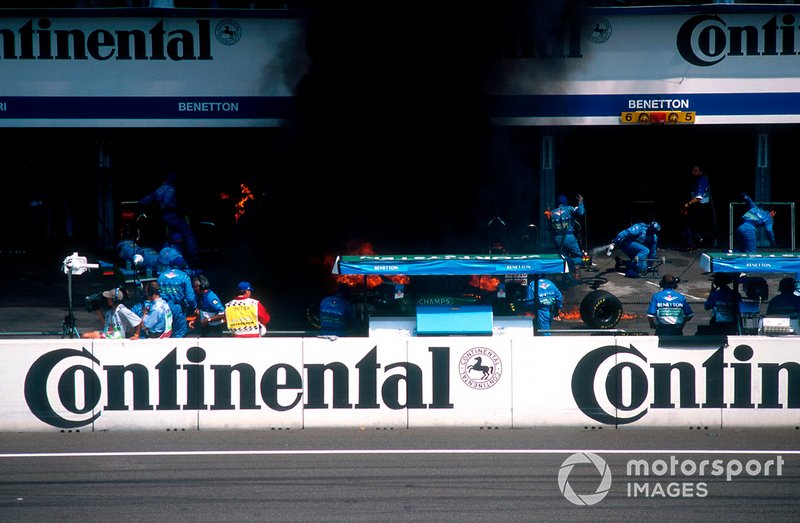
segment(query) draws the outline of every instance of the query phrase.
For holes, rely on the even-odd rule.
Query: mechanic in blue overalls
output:
[[[189,275],[183,269],[186,263],[179,257],[173,260],[173,265],[158,276],[157,282],[160,287],[160,295],[170,307],[172,315],[172,337],[177,338],[185,337],[188,333],[187,314],[193,313],[197,308],[197,298]]]
[[[155,191],[143,197],[138,201],[139,205],[148,205],[154,202],[158,204],[163,221],[168,227],[170,233],[176,233],[180,234],[185,242],[185,253],[189,258],[193,258],[197,253],[197,244],[192,229],[179,212],[176,194],[176,188],[177,174],[172,171],[167,173],[163,182]]]
[[[685,324],[693,318],[694,314],[686,298],[676,290],[679,280],[671,274],[665,274],[658,285],[663,289],[653,295],[647,311],[647,317],[651,328],[655,329],[655,335],[673,335],[682,336]]]
[[[713,277],[712,290],[704,304],[704,309],[711,311],[710,325],[715,332],[721,334],[738,334],[739,308],[742,298],[740,293],[730,287],[732,280],[728,274],[724,273],[716,273]]]
[[[563,295],[556,285],[552,281],[545,278],[539,278],[537,287],[537,279],[534,278],[528,285],[526,302],[531,304],[536,303],[536,332],[543,330],[548,331],[551,327],[551,322],[554,317],[558,317],[559,312],[563,305]],[[542,332],[542,336],[549,336],[550,332]]]
[[[559,254],[565,257],[567,261],[570,274],[577,276],[576,271],[576,266],[582,262],[583,253],[574,234],[574,222],[576,216],[583,216],[585,213],[583,198],[580,194],[577,197],[578,205],[574,207],[569,205],[566,195],[559,195],[557,199],[558,207],[554,210],[549,212],[550,225],[553,233],[553,239]]]
[[[607,255],[610,256],[615,247],[619,247],[631,260],[627,262],[626,277],[637,278],[644,274],[656,256],[658,237],[661,228],[658,222],[653,221],[648,224],[644,223],[637,223],[617,234],[608,248]]]
[[[338,285],[337,293],[322,300],[319,307],[320,335],[325,336],[346,336],[352,333],[357,321],[354,305],[349,300],[350,289],[348,285],[342,283]]]
[[[742,197],[747,205],[748,209],[742,217],[742,222],[736,230],[736,238],[739,252],[753,253],[757,252],[757,229],[763,227],[771,248],[775,246],[775,237],[773,229],[773,221],[775,214],[774,210],[768,211],[757,206],[747,194],[742,194]]]
[[[183,255],[183,249],[184,241],[181,233],[172,233],[169,241],[165,243],[161,250],[157,253],[157,262],[156,267],[158,273],[162,273],[172,267],[176,267],[182,270],[188,270],[188,265]]]

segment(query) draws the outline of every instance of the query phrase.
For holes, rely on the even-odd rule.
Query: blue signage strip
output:
[[[290,96],[254,97],[6,97],[0,96],[0,120],[5,119],[132,119],[136,120],[153,119],[279,119],[290,118],[294,115],[296,99]]]
[[[162,119],[287,119],[296,116],[296,97],[290,96],[246,97],[0,97],[0,119],[130,119],[135,120]],[[739,116],[800,115],[800,92],[792,93],[756,93],[648,95],[632,94],[491,96],[491,116],[497,118],[544,118],[618,117],[622,112],[639,110],[662,111],[694,111],[699,116]]]
[[[476,275],[537,274],[562,274],[568,271],[566,261],[557,254],[537,255],[407,255],[385,256],[339,256],[333,268],[333,274],[392,275]]]
[[[704,253],[700,260],[700,267],[707,272],[733,272],[787,274],[800,273],[800,254],[756,254],[734,253]]]
[[[786,92],[784,93],[734,93],[692,94],[635,94],[557,95],[512,95],[491,97],[491,117],[502,118],[561,117],[619,117],[621,112],[638,110],[665,111],[693,111],[702,116],[775,115],[800,115],[800,92]]]

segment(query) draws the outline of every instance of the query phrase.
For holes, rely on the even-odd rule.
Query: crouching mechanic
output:
[[[104,321],[104,326],[102,331],[91,331],[81,335],[82,338],[100,339],[102,338],[111,339],[123,339],[128,338],[134,340],[139,339],[142,326],[142,319],[128,308],[123,302],[125,298],[125,293],[120,287],[102,292],[102,296],[107,299],[107,306],[103,308],[102,314]]]
[[[682,336],[685,324],[692,319],[694,314],[685,297],[676,290],[679,280],[671,274],[665,274],[658,285],[663,289],[653,295],[647,311],[648,320],[650,327],[655,329],[655,335],[671,335]]]
[[[551,328],[551,322],[554,318],[558,318],[561,309],[563,305],[563,295],[556,285],[550,280],[543,278],[538,278],[538,286],[536,278],[528,284],[526,303],[536,304],[536,331],[549,331]],[[550,332],[542,332],[542,336],[550,336]]]
[[[742,222],[737,228],[735,234],[738,249],[743,252],[749,253],[753,253],[757,252],[757,231],[761,228],[763,228],[770,246],[774,248],[776,243],[773,227],[775,211],[763,209],[757,206],[747,194],[743,193],[742,198],[746,204],[748,209],[742,217]]]
[[[637,223],[617,234],[608,248],[606,255],[610,256],[615,247],[619,247],[630,259],[625,265],[627,266],[625,274],[626,277],[637,278],[646,273],[657,253],[658,237],[661,227],[658,222],[653,221],[648,224],[644,223]]]

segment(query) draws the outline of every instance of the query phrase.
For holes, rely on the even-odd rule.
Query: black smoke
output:
[[[575,7],[569,2],[311,2],[306,9],[307,50],[313,64],[296,89],[299,114],[292,130],[293,139],[284,166],[288,173],[278,191],[291,197],[278,198],[289,214],[299,214],[312,225],[304,235],[308,244],[338,246],[356,238],[371,242],[382,252],[467,252],[481,248],[479,234],[487,219],[503,210],[503,198],[519,197],[497,157],[486,86],[495,60],[528,54],[538,41],[558,32]],[[530,181],[531,172],[521,174],[520,186]]]

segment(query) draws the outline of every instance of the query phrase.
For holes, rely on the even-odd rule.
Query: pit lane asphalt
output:
[[[688,252],[670,249],[659,249],[657,256],[666,260],[657,273],[633,280],[614,270],[614,257],[598,256],[593,261],[593,270],[581,271],[582,283],[568,286],[558,277],[554,278],[564,294],[563,321],[553,323],[553,330],[585,334],[588,327],[580,318],[578,311],[581,302],[592,289],[590,285],[593,278],[599,277],[608,280],[598,288],[615,295],[622,304],[624,316],[615,329],[638,335],[652,334],[646,318],[646,310],[652,295],[659,290],[658,283],[663,274],[670,273],[680,278],[678,290],[687,297],[696,315],[687,326],[684,334],[695,335],[698,325],[708,325],[710,315],[702,306],[711,288],[710,275],[704,274],[699,264],[702,251]],[[0,340],[19,338],[59,338],[64,337],[64,321],[69,309],[68,290],[68,276],[62,271],[62,262],[69,252],[33,253],[22,250],[0,252],[0,272],[2,279],[0,298]],[[284,295],[276,288],[266,290],[266,303],[272,315],[270,334],[292,336],[317,335],[305,316],[305,307],[314,296],[302,296],[293,291]],[[91,270],[86,273],[72,276],[72,309],[79,332],[97,329],[102,323],[95,312],[88,312],[85,307],[85,296],[115,287],[114,277],[102,274],[101,270]],[[222,300],[229,299],[225,289],[233,287],[239,276],[225,273],[224,265],[210,269],[213,274],[212,281],[219,282],[214,287]],[[770,298],[775,295],[781,274],[765,277],[769,285]],[[98,259],[88,255],[89,263]],[[325,296],[322,288],[317,296]]]

